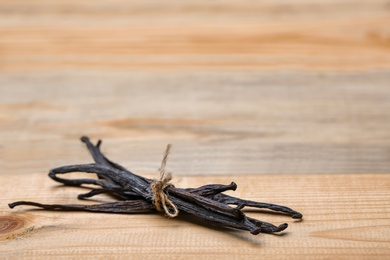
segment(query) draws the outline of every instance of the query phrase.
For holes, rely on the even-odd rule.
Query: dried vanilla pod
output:
[[[84,199],[105,193],[114,197],[119,201],[92,205],[72,204],[44,204],[27,201],[19,201],[8,204],[10,208],[21,205],[28,205],[42,208],[48,210],[79,211],[121,213],[138,213],[158,211],[164,211],[168,217],[175,217],[182,212],[186,212],[206,221],[219,225],[248,231],[253,234],[281,232],[288,227],[287,222],[278,226],[252,218],[246,216],[242,210],[245,207],[265,208],[288,215],[295,219],[302,219],[302,214],[290,208],[279,205],[240,199],[223,193],[228,190],[235,190],[238,186],[233,182],[227,185],[217,184],[210,184],[195,188],[176,188],[170,183],[171,175],[165,172],[165,166],[170,146],[168,146],[160,169],[160,180],[149,179],[135,174],[106,158],[100,150],[101,143],[100,139],[95,146],[90,142],[89,138],[84,136],[80,140],[85,143],[95,162],[91,164],[72,165],[59,167],[51,170],[48,175],[54,180],[68,186],[81,186],[85,184],[100,186],[87,193],[78,195],[78,199]],[[96,174],[99,179],[65,179],[58,176],[72,172],[83,172]]]

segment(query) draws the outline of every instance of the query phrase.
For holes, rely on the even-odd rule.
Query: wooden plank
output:
[[[0,5],[0,68],[7,71],[30,70],[49,70],[80,68],[121,69],[176,69],[191,68],[246,69],[275,69],[358,70],[390,68],[389,43],[388,39],[390,19],[387,0],[357,1],[296,1],[292,3],[281,0],[277,1],[169,1],[162,4],[158,2],[130,2],[101,0],[95,1],[56,1],[55,4],[49,1],[21,1],[1,0]]]
[[[58,186],[45,175],[37,172],[9,178],[2,181],[2,196],[0,200],[0,250],[3,257],[26,258],[66,256],[67,257],[142,257],[148,258],[162,257],[179,258],[188,257],[197,258],[201,257],[222,259],[228,257],[286,259],[307,259],[318,258],[383,259],[390,256],[390,199],[390,176],[378,174],[347,175],[343,174],[329,175],[256,175],[234,176],[176,176],[174,182],[179,187],[193,187],[208,183],[230,183],[233,179],[238,185],[238,190],[234,194],[244,198],[284,204],[301,211],[304,215],[304,221],[298,222],[284,216],[263,213],[247,212],[251,216],[278,224],[286,222],[290,226],[281,236],[262,234],[254,236],[246,232],[213,227],[204,223],[197,223],[185,216],[175,219],[169,219],[157,214],[136,215],[63,212],[53,212],[38,210],[31,210],[26,206],[12,210],[5,207],[8,202],[24,199],[53,203],[75,203],[77,194],[85,191],[85,189]],[[101,197],[99,201],[108,201],[107,197]]]
[[[90,160],[78,139],[83,135],[89,135],[95,140],[100,138],[104,140],[103,148],[111,157],[138,172],[152,172],[156,170],[166,144],[171,142],[174,146],[170,163],[173,172],[181,175],[288,173],[387,173],[390,168],[389,154],[390,140],[390,73],[376,72],[320,75],[316,73],[262,72],[237,72],[233,73],[194,71],[190,72],[131,73],[107,72],[62,72],[50,76],[45,73],[5,74],[0,78],[0,127],[1,147],[0,168],[13,173],[44,172],[61,164],[82,163]]]

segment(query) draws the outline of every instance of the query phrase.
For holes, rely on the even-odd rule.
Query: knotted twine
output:
[[[162,211],[161,204],[163,208],[165,213],[169,217],[173,218],[178,215],[179,211],[164,191],[165,188],[171,185],[170,180],[171,182],[172,177],[171,173],[166,173],[165,168],[166,164],[171,147],[171,144],[168,144],[159,170],[160,174],[160,180],[154,180],[150,185],[154,200],[155,206],[157,211]],[[171,212],[169,208],[173,209]]]

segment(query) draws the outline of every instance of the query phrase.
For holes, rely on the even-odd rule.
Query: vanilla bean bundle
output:
[[[100,186],[100,188],[94,189],[87,193],[78,195],[78,199],[85,199],[99,194],[106,193],[115,196],[119,201],[92,205],[70,204],[44,204],[27,201],[19,201],[8,204],[12,208],[21,205],[30,205],[49,210],[79,211],[125,213],[138,213],[164,210],[167,216],[174,217],[181,212],[185,212],[207,221],[224,226],[249,231],[253,234],[279,232],[287,228],[286,222],[278,226],[246,216],[241,209],[246,207],[264,208],[290,215],[293,219],[302,219],[302,214],[284,206],[240,199],[223,193],[228,190],[234,190],[238,187],[233,181],[230,185],[212,184],[207,185],[197,188],[190,188],[184,189],[175,187],[169,183],[171,176],[165,173],[165,165],[169,149],[167,149],[160,171],[161,176],[160,180],[153,180],[134,174],[123,167],[111,161],[100,152],[101,140],[94,146],[87,137],[82,137],[81,141],[85,143],[95,162],[91,164],[72,165],[55,168],[50,171],[49,176],[54,180],[68,186],[80,186],[84,184],[90,184]],[[65,179],[57,176],[72,172],[84,172],[97,174],[98,179]]]

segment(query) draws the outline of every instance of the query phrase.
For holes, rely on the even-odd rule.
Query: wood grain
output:
[[[389,245],[390,93],[390,6],[387,0],[255,1],[150,1],[0,0],[0,181],[2,188],[0,199],[0,258],[49,258],[65,256],[75,258],[135,258],[187,258],[191,257],[224,258],[311,259],[316,258],[361,259],[384,259],[390,257]],[[7,208],[7,202],[22,199],[61,203],[74,202],[79,189],[65,189],[54,184],[46,175],[49,169],[60,165],[91,162],[79,139],[83,135],[104,140],[103,151],[111,158],[138,173],[152,177],[157,171],[166,143],[173,143],[173,149],[168,165],[178,186],[189,187],[215,182],[228,183],[233,180],[240,186],[236,194],[242,197],[288,205],[302,211],[306,217],[300,224],[280,215],[247,213],[275,223],[289,222],[290,227],[283,236],[264,235],[256,236],[226,229],[220,230],[185,219],[169,220],[157,215],[115,215],[29,211],[26,207],[13,211]]]
[[[156,171],[166,144],[174,144],[170,164],[174,173],[195,175],[202,174],[315,173],[387,173],[390,168],[389,154],[390,138],[390,74],[383,72],[375,72],[319,75],[315,73],[298,74],[286,72],[263,73],[259,72],[197,72],[125,73],[116,72],[97,74],[90,72],[68,72],[49,76],[45,73],[7,74],[0,78],[0,96],[2,153],[0,160],[3,171],[11,171],[15,174],[23,172],[45,172],[50,168],[65,164],[90,161],[79,140],[81,135],[89,135],[95,140],[104,139],[103,149],[107,154],[138,172]]]
[[[199,257],[223,259],[227,257],[283,259],[288,255],[290,259],[334,258],[367,259],[382,259],[390,254],[390,217],[389,213],[390,179],[389,175],[372,174],[350,175],[256,175],[234,176],[206,176],[198,177],[176,176],[175,182],[178,187],[191,187],[209,183],[229,183],[233,180],[237,182],[239,188],[234,194],[244,198],[286,204],[304,213],[304,221],[298,222],[285,216],[253,212],[246,213],[260,219],[276,223],[288,222],[289,228],[281,235],[273,235],[261,234],[255,237],[247,232],[216,228],[186,217],[175,219],[169,219],[157,214],[139,215],[62,212],[52,212],[37,210],[28,210],[27,206],[11,211],[5,208],[7,202],[27,198],[52,203],[77,203],[76,195],[86,189],[59,187],[44,174],[38,173],[31,173],[15,178],[9,178],[4,186],[0,210],[5,213],[0,217],[0,249],[3,257],[56,257],[60,256],[73,257],[80,255],[87,257],[113,257],[122,258],[127,256],[151,258],[160,257],[176,258]],[[99,201],[108,201],[107,197],[101,197]],[[28,182],[19,183],[24,177]],[[8,187],[19,187],[14,190]]]
[[[264,69],[281,68],[285,69],[358,70],[390,68],[390,54],[389,27],[390,19],[388,2],[383,0],[369,1],[300,1],[241,1],[237,3],[233,1],[171,1],[163,4],[158,1],[139,2],[133,1],[129,2],[100,0],[96,1],[44,1],[19,1],[1,0],[0,5],[0,68],[7,71],[22,70],[44,70],[81,68],[110,69],[184,69],[209,68],[216,69]]]

